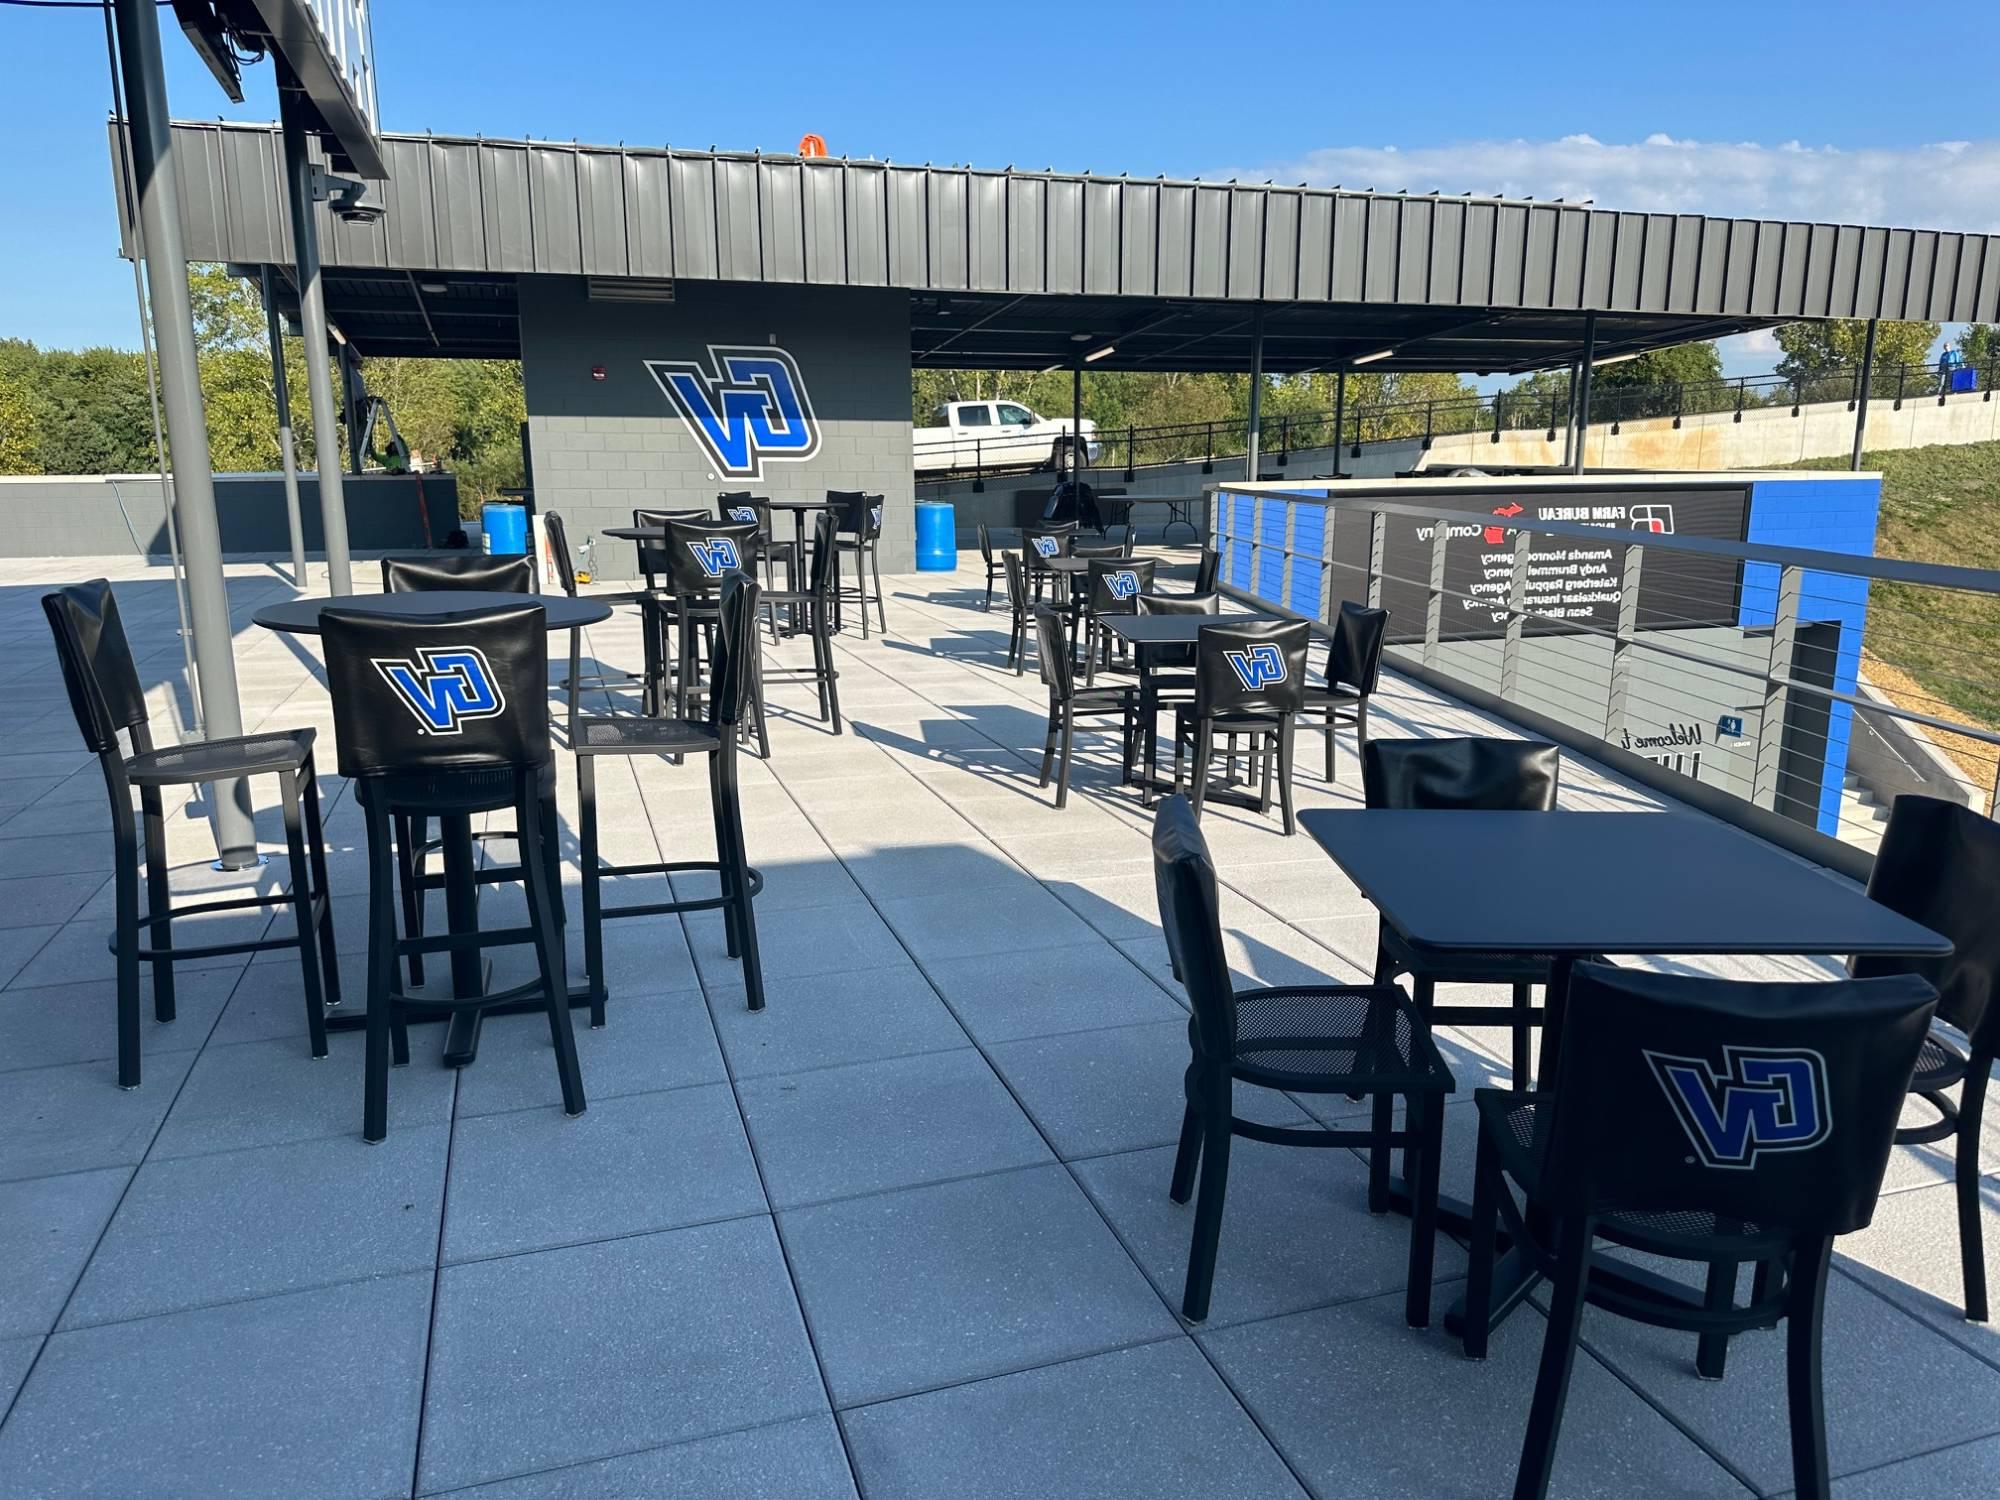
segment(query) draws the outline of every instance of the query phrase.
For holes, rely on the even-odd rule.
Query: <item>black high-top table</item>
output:
[[[470,611],[516,606],[527,600],[544,606],[549,632],[576,629],[606,620],[612,612],[608,604],[590,598],[467,590],[435,591],[296,598],[267,606],[253,615],[254,624],[280,633],[314,635],[320,632],[320,613],[327,609],[353,610],[386,617],[417,620],[441,618]],[[440,816],[448,930],[454,935],[478,931],[476,862],[470,817]],[[483,1010],[435,1011],[449,1022],[443,1061],[448,1066],[462,1066],[476,1059]],[[467,948],[450,954],[451,990],[456,997],[476,996],[484,990],[484,966],[479,951]],[[356,1029],[365,1023],[365,1015],[329,1016],[328,1030]],[[498,1011],[541,1009],[541,1001],[522,1001]],[[587,993],[572,993],[572,1004],[587,1004]],[[425,1018],[420,1009],[412,1019]]]
[[[1552,959],[1538,1076],[1559,1089],[1560,1037],[1573,965],[1579,958],[1654,955],[1940,956],[1951,953],[1950,940],[1867,898],[1858,887],[1716,819],[1677,813],[1424,811],[1318,809],[1299,813],[1302,826],[1377,909],[1382,921],[1414,945],[1442,951],[1549,955]],[[1525,1298],[1538,1278],[1517,1254],[1496,1266],[1493,1317],[1497,1325]],[[1591,1273],[1643,1296],[1685,1298],[1685,1288],[1641,1269],[1593,1263]],[[1440,1209],[1440,1224],[1462,1231],[1470,1222],[1465,1204]],[[1462,1329],[1463,1301],[1446,1314],[1449,1331]],[[1391,1198],[1407,1211],[1408,1193],[1400,1185]]]

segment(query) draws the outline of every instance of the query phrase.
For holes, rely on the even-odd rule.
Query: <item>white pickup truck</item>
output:
[[[917,428],[913,434],[914,466],[918,473],[973,469],[1042,468],[1058,469],[1066,466],[1072,435],[1070,421],[1049,421],[1017,402],[1001,400],[942,403],[935,411],[932,426]],[[1095,462],[1101,450],[1094,422],[1085,418],[1080,427],[1088,462]]]

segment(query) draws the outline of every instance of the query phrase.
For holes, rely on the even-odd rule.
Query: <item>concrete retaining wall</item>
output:
[[[156,475],[0,477],[0,557],[137,556],[165,557],[169,551],[159,480]],[[417,478],[409,475],[369,474],[343,477],[350,546],[356,552],[400,550],[424,546]],[[225,556],[289,556],[290,545],[282,477],[277,475],[216,475],[214,489]],[[435,542],[459,525],[457,482],[451,474],[422,475],[421,492]],[[299,475],[303,540],[309,554],[323,551],[317,474]]]

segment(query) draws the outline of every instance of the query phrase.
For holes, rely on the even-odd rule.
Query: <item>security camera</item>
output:
[[[313,181],[315,201],[327,201],[335,214],[345,222],[367,224],[377,222],[383,218],[386,211],[380,204],[364,201],[370,185],[364,181],[339,176],[316,169]]]

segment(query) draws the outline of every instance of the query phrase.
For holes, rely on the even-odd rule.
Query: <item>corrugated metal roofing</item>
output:
[[[378,191],[389,213],[373,226],[321,220],[328,268],[577,274],[899,287],[913,291],[1600,312],[1755,320],[1853,317],[2000,320],[2000,236],[1807,222],[1619,212],[1582,205],[1381,194],[1237,183],[1182,182],[690,151],[392,135],[382,137],[391,177]],[[289,262],[277,128],[212,122],[174,125],[189,257],[250,263]]]

